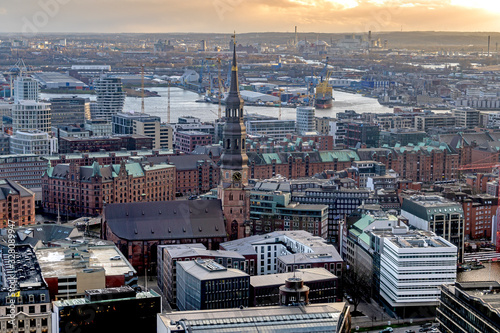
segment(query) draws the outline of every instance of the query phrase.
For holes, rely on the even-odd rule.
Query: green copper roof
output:
[[[139,163],[127,163],[129,164],[125,164],[125,168],[128,174],[134,177],[143,177],[144,175],[143,169],[142,168]],[[120,165],[118,164],[112,166],[115,171],[118,175],[120,170]]]
[[[264,153],[266,154],[262,154],[262,156],[267,164],[272,164],[272,160],[276,160],[276,164],[281,164],[282,162],[278,154],[274,153]]]
[[[347,150],[338,150],[334,151],[328,151],[320,152],[320,155],[322,162],[332,162],[335,158],[340,162],[347,162],[351,160],[351,158],[352,158],[357,161],[359,160],[359,157],[357,153],[353,151]]]

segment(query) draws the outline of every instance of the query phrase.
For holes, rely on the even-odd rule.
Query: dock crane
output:
[[[206,58],[206,60],[212,60],[217,62],[218,66],[218,88],[219,92],[218,105],[218,119],[221,119],[222,114],[221,107],[221,102],[223,95],[222,89],[221,72],[221,58],[219,57],[212,57],[210,58]]]

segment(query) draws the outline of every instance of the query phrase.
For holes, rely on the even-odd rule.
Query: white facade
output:
[[[333,142],[334,146],[342,145],[345,144],[346,127],[344,121],[335,120],[329,122],[329,131],[328,135],[332,136],[333,138]]]
[[[295,132],[296,125],[295,121],[291,120],[250,120],[246,122],[247,134],[252,135],[260,135],[277,139],[284,139],[289,134]]]
[[[497,129],[500,128],[500,112],[495,112],[497,113],[492,113],[488,114],[488,119],[487,128]]]
[[[146,121],[133,120],[133,133],[147,136],[153,138],[153,149],[173,149],[173,127],[170,125],[164,123],[160,123],[160,121]]]
[[[40,130],[47,133],[51,132],[51,111],[49,103],[43,103],[32,100],[22,100],[12,105],[13,132],[20,131]]]
[[[124,107],[125,95],[121,79],[108,76],[100,76],[102,77],[94,82],[94,88],[97,95],[97,104],[94,109],[91,105],[91,118],[94,119],[102,118],[111,121],[112,115],[122,112]]]
[[[2,121],[2,117],[5,116],[11,117],[13,104],[6,103],[2,102],[0,102],[0,122]]]
[[[315,107],[303,106],[301,107],[297,107],[296,112],[296,122],[297,130],[302,136],[306,133],[314,132],[316,131],[315,120]]]
[[[380,241],[380,294],[391,307],[414,306],[437,306],[440,295],[440,285],[454,283],[456,279],[457,257],[457,247],[440,237],[434,236],[429,237],[413,234],[405,234],[399,235],[395,234],[391,237],[379,237]]]
[[[17,131],[10,139],[10,150],[11,154],[28,154],[47,155],[51,155],[58,152],[58,143],[57,138],[52,137],[47,133],[39,131],[31,131],[27,132]]]
[[[25,77],[21,76],[14,80],[14,103],[18,103],[21,101],[39,101],[39,83],[34,79],[30,77]]]

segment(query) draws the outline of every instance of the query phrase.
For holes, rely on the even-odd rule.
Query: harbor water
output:
[[[196,93],[178,88],[172,87],[170,93],[171,122],[177,122],[177,118],[186,115],[197,117],[204,121],[212,121],[217,118],[218,108],[218,104],[200,103],[195,101],[203,97]],[[337,91],[333,91],[333,95],[334,99],[332,108],[328,110],[316,110],[316,116],[321,117],[334,117],[338,112],[342,112],[346,110],[354,110],[359,113],[381,113],[392,112],[391,108],[379,104],[377,99],[366,97],[359,94],[355,94]],[[168,88],[164,87],[147,87],[148,90],[158,92],[160,97],[151,97],[145,98],[145,112],[151,115],[160,116],[163,122],[167,122],[167,102]],[[278,117],[279,111],[279,107],[259,106],[244,106],[245,113],[254,114],[256,113],[264,115]],[[129,112],[141,112],[141,98],[133,97],[126,97],[124,107],[124,111]],[[295,108],[282,107],[282,119],[296,120],[296,112]],[[77,95],[78,94],[52,94],[42,93],[40,98],[47,99],[58,97],[65,97]],[[95,95],[82,94],[81,97],[86,97],[92,100],[96,99]],[[224,105],[222,105],[222,111],[224,111]]]

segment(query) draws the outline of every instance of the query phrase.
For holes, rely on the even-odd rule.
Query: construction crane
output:
[[[281,95],[281,89],[279,89],[278,92],[279,102],[278,100],[279,106],[279,120],[281,120],[282,116],[282,110]]]
[[[206,60],[213,60],[217,62],[218,64],[218,88],[219,92],[218,105],[218,119],[221,119],[222,114],[221,107],[221,102],[223,94],[222,91],[221,71],[221,58],[219,57],[212,57],[210,58],[206,58]]]
[[[13,96],[13,77],[17,76],[21,77],[25,75],[26,74],[35,72],[37,71],[29,70],[25,63],[23,59],[19,59],[11,69],[7,72],[3,72],[2,74],[4,75],[8,75],[9,76],[10,84],[9,82],[10,90],[10,98],[14,97]]]
[[[500,162],[493,163],[473,163],[465,165],[459,166],[458,170],[462,171],[467,170],[489,170],[498,169],[497,189],[496,194],[498,200],[500,200]],[[496,251],[500,253],[500,206],[498,201],[497,201],[496,222],[495,220],[497,226],[496,231]],[[500,154],[498,153],[487,158],[486,159],[490,159],[494,156]],[[498,157],[495,158],[498,159]],[[485,159],[480,160],[481,161]]]
[[[169,125],[170,121],[171,112],[170,107],[170,90],[171,82],[169,78],[168,85],[167,103],[167,122]]]
[[[145,114],[145,102],[144,85],[144,65],[145,64],[141,63],[141,113]]]
[[[323,82],[323,77],[325,77],[329,76],[328,65],[329,57],[326,57],[324,64],[326,65],[324,67],[320,74],[320,78],[321,76],[320,82]]]

